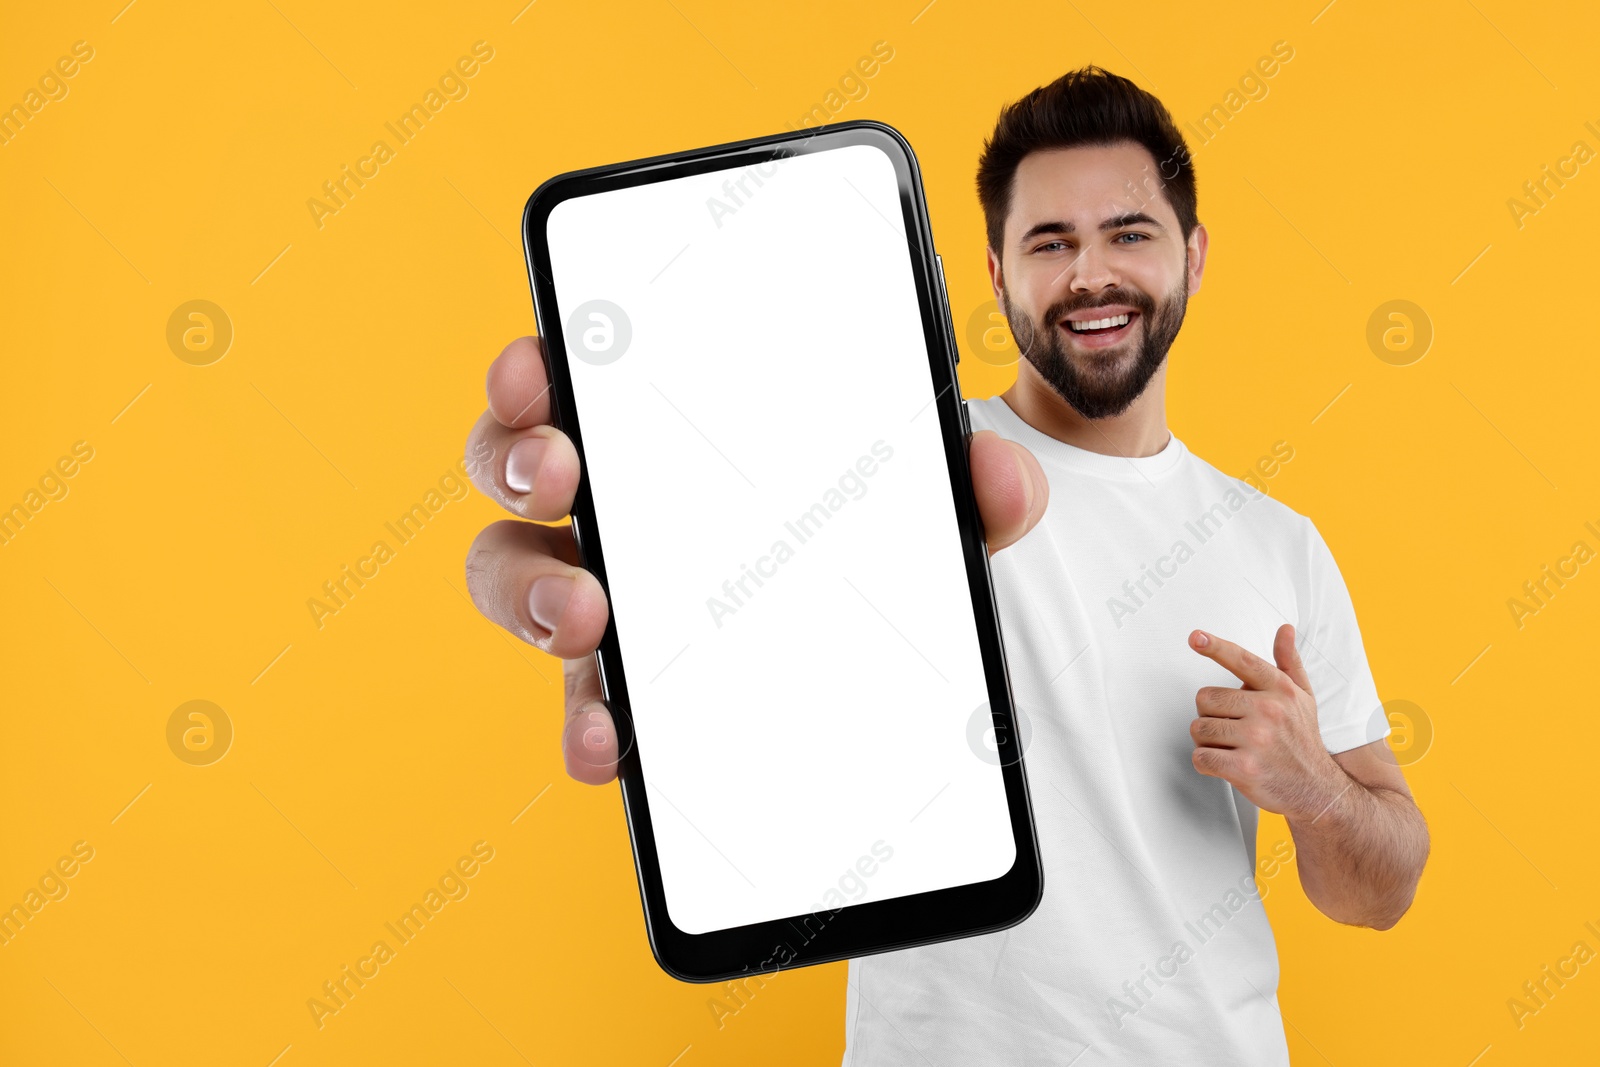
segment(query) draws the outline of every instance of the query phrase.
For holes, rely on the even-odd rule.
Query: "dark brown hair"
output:
[[[1033,151],[1128,142],[1143,145],[1155,160],[1157,170],[1149,184],[1160,189],[1177,216],[1185,241],[1198,224],[1196,180],[1187,144],[1162,102],[1127,79],[1092,65],[1070,72],[1005,107],[980,157],[977,179],[978,192],[985,216],[988,245],[999,255],[1003,250],[1004,225],[1010,209],[1015,172],[1023,159]]]

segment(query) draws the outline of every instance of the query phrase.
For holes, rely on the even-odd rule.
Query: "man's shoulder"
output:
[[[1303,536],[1312,523],[1308,517],[1272,495],[1273,482],[1281,476],[1282,468],[1293,456],[1292,449],[1270,452],[1254,462],[1241,475],[1232,475],[1222,470],[1190,449],[1192,464],[1191,476],[1206,483],[1210,497],[1225,501],[1231,509],[1250,513],[1254,525],[1270,536],[1297,539]]]

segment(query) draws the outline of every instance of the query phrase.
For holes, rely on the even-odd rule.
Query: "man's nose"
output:
[[[1068,265],[1063,280],[1073,292],[1093,292],[1116,286],[1121,282],[1103,250],[1092,243],[1084,247]]]

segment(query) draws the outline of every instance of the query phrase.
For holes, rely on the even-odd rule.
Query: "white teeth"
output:
[[[1125,313],[1109,318],[1079,322],[1069,322],[1069,327],[1075,332],[1082,332],[1093,329],[1098,329],[1126,325],[1130,320],[1130,316]]]

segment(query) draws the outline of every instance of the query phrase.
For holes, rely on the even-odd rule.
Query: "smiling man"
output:
[[[972,425],[1026,446],[1043,466],[1049,499],[1038,526],[991,561],[1016,700],[1032,727],[1024,754],[1046,874],[1043,904],[1026,922],[1006,932],[850,961],[846,1067],[978,1064],[1277,1065],[1289,1062],[1277,991],[1277,951],[1255,877],[1258,808],[1285,815],[1292,835],[1260,866],[1263,883],[1291,855],[1308,898],[1334,921],[1389,929],[1409,907],[1428,851],[1428,831],[1384,739],[1388,732],[1345,583],[1313,522],[1191,454],[1165,423],[1166,358],[1205,270],[1208,234],[1198,220],[1195,176],[1185,142],[1161,103],[1126,79],[1092,68],[1072,72],[1005,109],[979,163],[978,192],[986,215],[990,280],[1023,356],[1016,383],[1000,397],[969,402]]]
[[[1239,1067],[1287,1064],[1275,945],[1258,887],[1291,859],[1310,901],[1334,921],[1387,930],[1408,910],[1428,851],[1428,831],[1384,739],[1388,732],[1347,589],[1313,522],[1191,454],[1165,425],[1166,360],[1205,269],[1207,243],[1187,148],[1163,105],[1126,79],[1086,67],[1006,107],[979,166],[991,281],[1023,354],[1016,383],[1001,397],[970,402],[972,488],[988,542],[1045,875],[1043,902],[1025,922],[1007,931],[851,960],[847,993],[845,1067],[1024,1065]],[[485,528],[468,554],[467,579],[475,604],[509,632],[566,661],[565,761],[571,777],[597,785],[615,780],[618,743],[593,656],[610,614],[603,588],[580,562],[570,527],[538,525],[569,514],[582,471],[573,442],[554,425],[539,341],[527,337],[511,343],[489,368],[487,409],[468,438],[475,484],[517,517]],[[1285,815],[1293,840],[1274,842],[1257,866],[1258,810]]]

